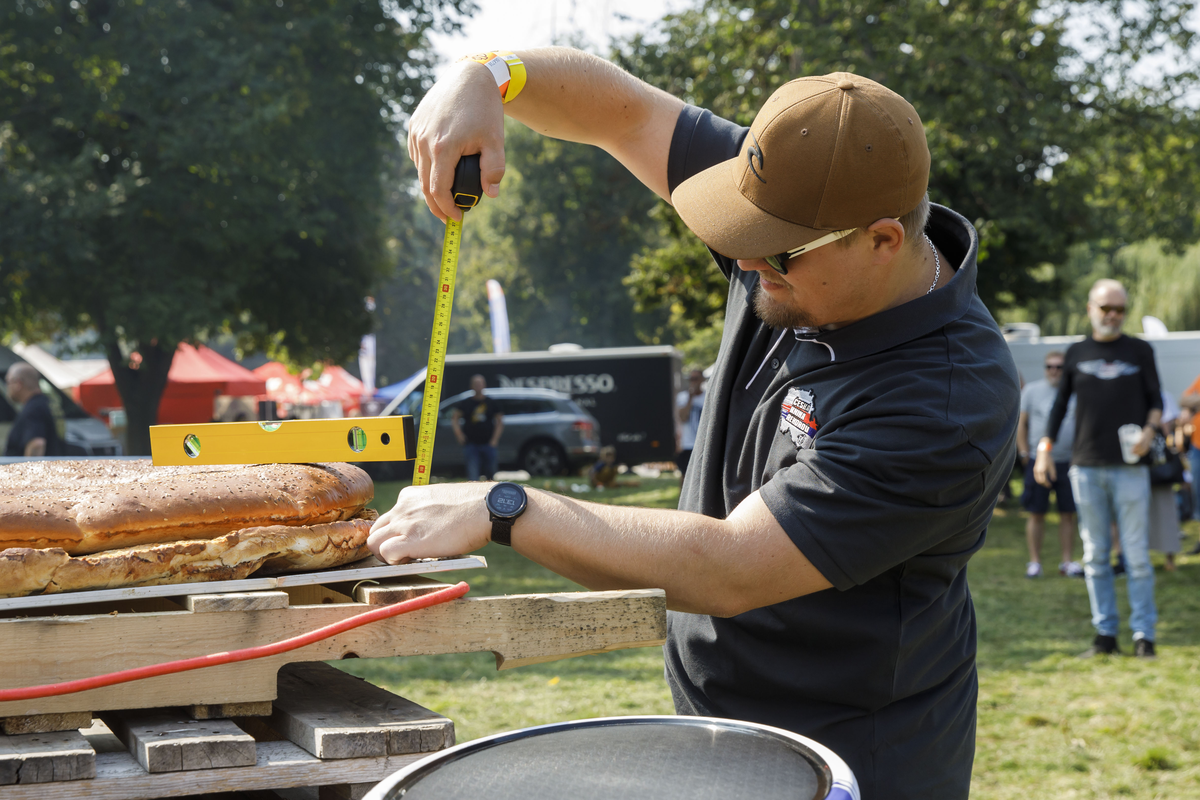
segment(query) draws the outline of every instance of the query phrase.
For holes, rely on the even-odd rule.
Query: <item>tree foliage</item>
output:
[[[706,0],[694,8],[667,17],[657,29],[626,42],[616,57],[634,74],[684,99],[747,125],[774,88],[797,77],[845,70],[872,78],[906,96],[922,115],[932,155],[930,198],[954,208],[974,222],[982,237],[984,264],[980,272],[979,293],[992,307],[1024,303],[1062,291],[1059,282],[1038,280],[1040,264],[1063,262],[1076,242],[1107,241],[1112,246],[1153,235],[1178,245],[1198,238],[1197,191],[1200,186],[1195,147],[1200,135],[1200,117],[1180,99],[1195,84],[1194,33],[1185,24],[1196,3],[1153,0],[1134,5],[1112,0],[1033,2],[1026,0],[768,0]],[[643,307],[659,302],[680,305],[671,253],[660,249],[638,263],[634,288]],[[712,310],[711,284],[698,287],[699,299],[682,309],[698,325]],[[1165,54],[1171,60],[1139,83],[1137,66]]]
[[[597,148],[546,138],[511,120],[506,128],[507,171],[500,198],[470,212],[466,218],[456,309],[457,321],[451,348],[460,352],[491,345],[485,285],[488,278],[498,279],[505,291],[514,349],[540,349],[565,340],[592,347],[637,345],[661,335],[662,314],[638,314],[624,282],[631,258],[645,246],[654,232],[647,216],[656,203],[654,196],[618,162]]]
[[[1180,252],[1160,241],[1147,240],[1123,247],[1113,252],[1094,244],[1076,245],[1062,265],[1044,265],[1041,270],[1053,274],[1040,276],[1047,281],[1052,276],[1064,290],[1059,294],[1036,299],[1025,306],[1001,312],[1001,322],[1032,321],[1039,325],[1042,335],[1088,334],[1091,330],[1086,311],[1087,294],[1095,281],[1101,278],[1115,278],[1123,283],[1129,295],[1126,332],[1139,332],[1142,316],[1149,315],[1159,318],[1173,331],[1200,330],[1200,244],[1193,245]]]
[[[0,14],[0,321],[23,331],[45,326],[97,330],[129,413],[132,450],[144,449],[176,343],[227,329],[245,345],[298,361],[347,358],[371,324],[362,302],[386,267],[382,222],[384,158],[395,149],[394,114],[410,109],[432,80],[425,31],[454,24],[451,15],[468,8],[468,0],[322,0],[314,2],[230,0],[7,0]]]

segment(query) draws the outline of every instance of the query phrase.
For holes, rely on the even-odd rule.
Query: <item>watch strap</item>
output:
[[[492,522],[491,541],[504,546],[511,547],[511,537],[514,519],[504,519],[492,516]]]

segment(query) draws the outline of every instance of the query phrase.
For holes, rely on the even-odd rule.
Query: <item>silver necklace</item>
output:
[[[940,259],[936,248],[927,234],[923,234],[933,254],[935,261],[935,276],[931,285],[927,291],[927,295],[935,289],[940,278]]]

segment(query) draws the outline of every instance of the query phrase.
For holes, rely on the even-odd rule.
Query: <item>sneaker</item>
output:
[[[1143,638],[1135,640],[1134,645],[1134,653],[1135,657],[1151,660],[1156,660],[1155,644],[1154,641]]]
[[[1116,561],[1113,565],[1112,570],[1113,576],[1126,574],[1126,565],[1123,554],[1119,554]]]
[[[1081,658],[1090,658],[1099,655],[1117,655],[1121,654],[1114,636],[1096,635],[1090,648],[1079,656]],[[1150,642],[1151,650],[1154,643]]]
[[[1042,574],[1042,569],[1040,563],[1036,562],[1028,562],[1024,577],[1031,578],[1039,578]]]
[[[1079,562],[1073,561],[1059,563],[1059,571],[1060,575],[1068,577],[1084,577],[1084,571],[1082,566]]]

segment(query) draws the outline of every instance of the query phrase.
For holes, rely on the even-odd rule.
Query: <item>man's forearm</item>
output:
[[[46,438],[38,437],[29,441],[24,448],[24,455],[27,457],[41,457],[45,455],[47,442]]]
[[[1144,427],[1157,429],[1160,427],[1162,416],[1162,409],[1150,409],[1147,415],[1147,420]]]
[[[530,492],[531,519],[523,519],[514,527],[513,548],[540,564],[591,589],[663,588],[671,609],[726,617],[830,587],[828,580],[798,550],[755,493],[724,520],[676,510],[634,508],[586,503],[546,492]]]
[[[634,508],[587,503],[531,488],[527,510],[512,526],[511,546],[530,559],[593,590],[664,588],[669,609],[721,616],[728,616],[825,589],[831,585],[795,546],[756,492],[740,504],[725,521],[677,510]],[[368,543],[372,551],[390,563],[471,552],[488,543],[491,525],[483,500],[489,484],[459,483],[403,489],[395,506],[375,522]]]
[[[682,101],[636,78],[600,57],[567,47],[550,47],[518,52],[526,66],[528,78],[525,88],[516,100],[504,106],[505,113],[543,135],[601,147],[618,159],[644,183],[661,196],[668,197],[666,160],[675,121],[683,107]]]

